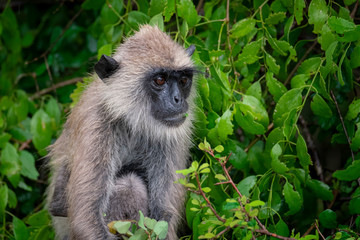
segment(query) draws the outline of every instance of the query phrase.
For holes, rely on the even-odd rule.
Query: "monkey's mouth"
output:
[[[187,115],[186,113],[179,113],[181,114],[177,114],[170,116],[169,116],[163,119],[164,123],[169,126],[178,126],[182,124],[185,120]]]

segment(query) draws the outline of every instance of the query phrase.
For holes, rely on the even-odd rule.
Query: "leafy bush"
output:
[[[0,95],[0,177],[0,215],[2,239],[52,239],[54,234],[43,202],[48,174],[44,168],[46,148],[59,135],[67,113],[91,78],[85,78],[83,83],[79,83],[102,53],[110,55],[114,48],[137,29],[139,24],[151,23],[158,26],[183,45],[195,44],[197,49],[193,59],[202,73],[198,77],[197,118],[191,168],[179,172],[186,176],[178,181],[190,190],[186,206],[186,220],[193,233],[182,239],[252,239],[256,238],[307,239],[331,238],[340,239],[357,239],[360,228],[360,83],[360,49],[359,2],[355,0],[334,1],[316,0],[233,1],[225,0],[200,1],[180,0],[125,1],[115,0],[87,0],[82,3],[52,3],[41,7],[20,1],[1,4],[3,10],[0,16]]]

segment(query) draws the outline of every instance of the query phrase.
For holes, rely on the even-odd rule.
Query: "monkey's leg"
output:
[[[146,217],[148,214],[148,196],[146,184],[144,182],[140,177],[133,173],[129,173],[120,177],[116,179],[114,188],[110,196],[108,206],[108,210],[105,218],[107,223],[108,222],[119,220],[139,220],[139,209]]]

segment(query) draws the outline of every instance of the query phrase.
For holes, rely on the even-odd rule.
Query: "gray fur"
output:
[[[51,166],[54,172],[48,192],[48,205],[53,216],[53,221],[58,239],[84,240],[115,239],[115,235],[110,234],[107,227],[109,221],[130,217],[137,219],[138,209],[151,218],[169,221],[169,230],[167,239],[172,240],[178,239],[176,234],[184,209],[185,190],[181,185],[173,183],[178,177],[175,171],[186,168],[189,151],[192,128],[195,90],[193,86],[190,95],[186,100],[189,105],[185,122],[178,127],[166,126],[153,118],[150,112],[150,101],[142,84],[144,73],[155,68],[168,68],[176,70],[193,67],[193,63],[185,50],[157,28],[146,25],[119,47],[112,57],[122,66],[112,75],[108,77],[105,84],[98,76],[87,88],[69,116],[62,134],[50,148]],[[64,214],[68,217],[58,217]]]

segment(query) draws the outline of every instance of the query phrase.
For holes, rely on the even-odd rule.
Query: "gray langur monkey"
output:
[[[116,239],[115,235],[109,233],[107,223],[114,220],[129,219],[138,219],[139,210],[151,218],[168,221],[169,225],[167,239],[172,240],[178,239],[177,230],[183,211],[186,191],[181,185],[173,183],[178,177],[176,170],[186,168],[191,144],[192,124],[194,117],[194,105],[195,89],[193,85],[194,66],[191,57],[196,47],[191,46],[186,50],[157,28],[146,25],[120,45],[112,57],[103,55],[95,67],[96,77],[83,93],[78,103],[73,109],[66,122],[62,134],[50,148],[50,163],[53,173],[48,193],[48,207],[54,223],[57,239],[85,240]]]

